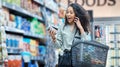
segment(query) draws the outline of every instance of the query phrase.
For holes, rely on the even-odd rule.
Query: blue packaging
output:
[[[39,46],[39,54],[44,56],[46,52],[46,50],[45,46]]]
[[[8,48],[9,41],[10,40],[6,39],[6,45]]]
[[[14,40],[10,39],[10,47],[13,47],[13,41]]]
[[[16,26],[15,27],[19,29],[21,28],[22,22],[22,17],[18,16],[16,16],[15,19]]]

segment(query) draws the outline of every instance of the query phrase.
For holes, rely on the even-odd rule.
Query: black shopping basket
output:
[[[105,67],[106,65],[107,55],[109,47],[105,45],[95,41],[77,41],[79,42],[75,42],[75,43],[72,47],[71,52],[72,50],[71,54],[72,52],[72,66],[75,67]]]

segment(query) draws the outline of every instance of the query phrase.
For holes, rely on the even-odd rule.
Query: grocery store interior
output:
[[[47,29],[48,27],[53,26],[54,28],[58,28],[62,22],[63,23],[64,23],[65,13],[67,7],[70,3],[74,3],[75,2],[81,5],[87,10],[91,17],[90,22],[92,30],[92,35],[91,33],[92,40],[99,42],[102,44],[109,46],[109,48],[108,52],[105,56],[104,60],[105,67],[120,67],[120,0],[0,0],[0,67],[56,67],[58,60],[58,53],[59,49],[55,49],[52,42],[51,38],[49,36]]]

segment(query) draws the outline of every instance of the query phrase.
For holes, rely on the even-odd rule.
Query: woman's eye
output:
[[[69,11],[65,12],[68,13],[69,13]]]
[[[70,12],[70,14],[73,14],[73,12]]]

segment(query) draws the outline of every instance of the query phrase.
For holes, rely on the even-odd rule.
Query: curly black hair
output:
[[[79,18],[82,26],[85,32],[88,32],[86,33],[90,32],[90,17],[88,13],[82,6],[77,3],[73,3],[71,4],[67,7],[71,6],[73,9],[75,13],[75,16]],[[64,25],[65,27],[68,23],[69,24],[65,15],[65,25]],[[77,29],[78,31],[78,28]]]

